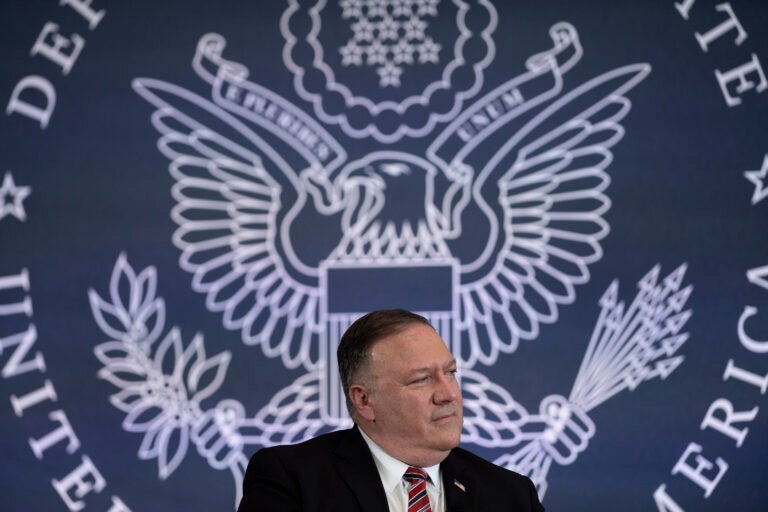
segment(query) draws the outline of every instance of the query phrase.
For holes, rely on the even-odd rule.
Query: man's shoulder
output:
[[[260,456],[265,457],[272,456],[276,456],[282,459],[307,459],[318,456],[324,456],[329,455],[335,451],[340,444],[354,435],[354,429],[350,429],[326,433],[302,442],[294,444],[284,444],[263,448],[254,455],[256,457]]]
[[[449,458],[452,464],[463,466],[468,470],[476,474],[481,474],[485,477],[489,477],[497,479],[527,483],[529,479],[525,476],[497,465],[471,452],[460,447],[457,447],[450,452]]]
[[[544,511],[539,501],[534,484],[528,477],[497,465],[461,448],[454,448],[445,461],[450,468],[449,478],[456,478],[460,481],[465,476],[478,487],[478,498],[483,501],[478,503],[480,510],[490,510],[493,503],[506,503],[517,510],[538,511]]]

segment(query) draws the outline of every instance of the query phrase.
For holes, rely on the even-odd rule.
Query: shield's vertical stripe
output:
[[[336,352],[342,335],[346,330],[360,315],[356,314],[329,314],[326,327],[327,337],[325,344],[327,348],[327,357],[325,363],[326,370],[323,376],[323,390],[321,394],[321,403],[325,405],[324,409],[327,420],[332,426],[349,417],[346,408],[346,398],[340,380]]]

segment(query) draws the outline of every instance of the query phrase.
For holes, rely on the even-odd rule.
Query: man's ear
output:
[[[370,398],[369,390],[365,386],[358,384],[350,386],[348,391],[349,397],[359,418],[369,421],[375,421],[375,415]]]

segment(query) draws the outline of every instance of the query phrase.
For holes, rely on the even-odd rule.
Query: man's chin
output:
[[[435,436],[435,439],[440,441],[440,445],[444,447],[445,450],[450,450],[458,446],[461,438],[461,423],[459,423],[446,421],[442,423],[437,423],[438,429],[439,429]]]

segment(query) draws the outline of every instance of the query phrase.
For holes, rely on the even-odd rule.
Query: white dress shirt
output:
[[[408,494],[409,483],[404,480],[403,476],[409,465],[389,455],[360,429],[361,433],[373,456],[386,496],[390,512],[407,512]],[[432,512],[444,512],[445,508],[444,504],[443,487],[440,471],[440,464],[422,468],[426,472],[429,478],[427,482],[427,490]]]

